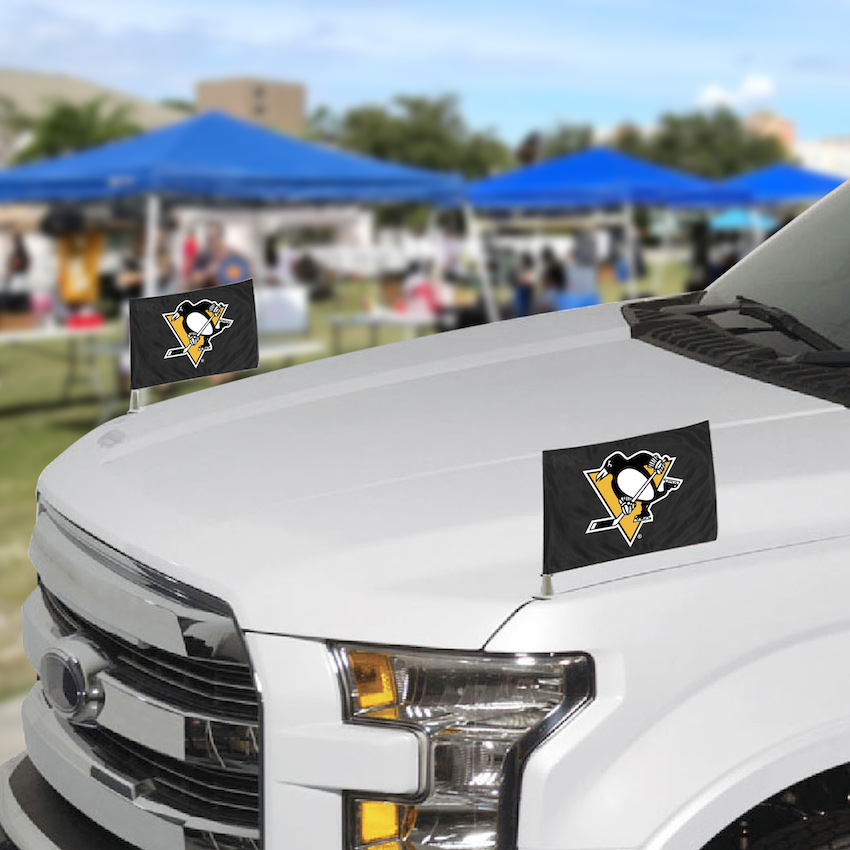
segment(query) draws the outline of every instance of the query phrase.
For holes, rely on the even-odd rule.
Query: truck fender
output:
[[[850,674],[844,676],[850,647],[850,626],[834,627],[761,648],[760,654],[740,657],[704,680],[693,683],[663,705],[654,705],[641,694],[630,694],[623,652],[609,648],[589,649],[597,664],[597,692],[594,702],[529,756],[522,779],[518,844],[520,850],[606,850],[629,848],[648,850],[697,850],[746,811],[795,782],[850,760]],[[488,649],[503,649],[496,640]]]

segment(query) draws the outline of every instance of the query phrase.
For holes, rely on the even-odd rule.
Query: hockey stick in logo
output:
[[[589,534],[597,531],[608,530],[618,525],[626,516],[629,512],[623,508],[618,516],[614,518],[602,518],[591,521],[585,533]],[[650,485],[654,485],[653,476],[650,476],[644,483],[636,494],[631,500],[633,505],[640,501],[641,497]],[[668,466],[659,482],[659,487],[667,477],[670,466]],[[661,460],[665,459],[670,460],[665,456],[655,455]],[[602,477],[601,473],[597,476],[597,480]]]
[[[173,348],[167,350],[165,355],[163,359],[168,359],[179,356],[185,355],[188,353],[188,349],[192,346],[190,342],[190,346],[177,346]]]

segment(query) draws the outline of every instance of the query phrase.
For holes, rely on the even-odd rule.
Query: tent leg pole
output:
[[[482,294],[487,318],[489,322],[499,321],[499,313],[487,264],[483,241],[473,210],[469,204],[465,204],[462,209],[468,232],[476,246],[476,251],[482,287]]]
[[[636,245],[633,227],[633,207],[631,203],[625,203],[623,207],[623,221],[625,237],[627,257],[627,273],[628,277],[626,290],[628,298],[637,298],[638,294],[637,286],[636,273],[635,251]]]
[[[156,295],[157,285],[157,271],[156,264],[157,242],[159,229],[160,209],[160,197],[153,193],[146,196],[144,258],[143,287],[144,297],[151,297]]]
[[[160,221],[160,197],[154,193],[146,195],[145,216],[145,229],[143,275],[143,293],[145,297],[152,297],[156,295],[157,287],[157,244]],[[129,412],[138,412],[143,409],[148,400],[149,390],[145,389],[131,390]]]
[[[265,253],[265,241],[261,219],[261,212],[256,209],[252,211],[251,221],[252,237],[252,244],[254,257],[253,262],[254,267],[252,276],[258,288],[266,288],[268,285],[269,271],[273,271],[266,268],[265,262],[266,258]]]
[[[679,219],[677,213],[671,209],[667,211],[668,223],[667,233],[665,235],[666,251],[668,262],[668,267],[672,270],[675,262],[674,245],[674,240],[679,224]]]
[[[662,235],[658,260],[653,270],[652,277],[652,294],[655,295],[659,294],[660,285],[662,280],[663,273],[662,272],[663,260],[666,244],[666,237]]]
[[[762,231],[759,219],[759,210],[754,206],[750,208],[749,213],[751,229],[752,250],[758,247],[764,240],[764,235]]]
[[[674,213],[670,210],[665,210],[663,217],[663,230],[661,240],[660,260],[654,271],[653,278],[653,295],[659,295],[664,277],[664,266],[665,258],[669,258],[673,228],[675,220]]]
[[[436,208],[432,207],[429,211],[426,227],[426,231],[432,257],[431,269],[430,272],[431,276],[442,279],[444,271],[442,267],[438,234],[438,216]]]

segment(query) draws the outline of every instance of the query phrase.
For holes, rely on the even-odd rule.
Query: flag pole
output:
[[[160,197],[155,193],[150,193],[146,196],[145,207],[145,230],[143,268],[143,297],[151,297],[157,295],[157,243],[159,231],[161,206]],[[135,389],[131,389],[128,413],[138,413],[144,408],[146,391]]]
[[[541,587],[537,597],[540,598],[546,598],[554,595],[554,588],[551,574],[543,573],[541,576]]]

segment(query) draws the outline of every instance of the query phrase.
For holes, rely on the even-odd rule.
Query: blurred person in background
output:
[[[288,263],[293,281],[307,286],[311,301],[323,301],[331,299],[336,295],[334,286],[335,276],[332,270],[319,263],[308,250],[296,257],[292,251],[288,255]]]
[[[531,315],[536,280],[534,259],[530,253],[523,253],[520,257],[518,267],[515,271],[513,280],[514,294],[514,317],[525,317]]]
[[[595,266],[597,259],[596,249],[597,245],[595,235],[592,230],[583,227],[576,232],[575,241],[575,246],[574,250],[575,260],[578,265],[588,267]]]
[[[181,279],[185,281],[189,279],[193,272],[199,251],[198,241],[194,229],[186,235],[183,241],[182,248],[182,256]]]
[[[250,266],[245,258],[237,251],[227,246],[224,237],[224,228],[220,222],[211,222],[207,228],[205,248],[196,256],[189,280],[190,288],[207,288],[234,282],[251,277]]]
[[[543,284],[561,290],[566,287],[566,270],[564,264],[557,256],[554,251],[549,245],[543,249],[541,257],[543,266]]]
[[[639,280],[647,275],[647,267],[643,252],[643,242],[645,231],[641,230],[634,230],[631,241],[625,228],[620,227],[617,232],[615,252],[617,275],[618,282],[627,282],[632,274],[635,280]]]
[[[121,262],[121,268],[116,277],[115,295],[120,302],[140,297],[144,294],[144,234],[139,234],[134,241],[130,250]],[[156,259],[156,295],[168,293],[173,286],[174,268],[168,248],[168,239],[165,231],[160,231],[157,236]]]
[[[294,272],[294,266],[296,259],[296,255],[287,239],[282,242],[277,244],[277,259],[275,270],[278,282],[283,286],[290,286],[296,284]]]
[[[440,281],[435,273],[435,262],[412,262],[402,284],[402,290],[404,297],[404,306],[407,312],[435,316],[452,306],[452,292],[450,287]]]
[[[542,274],[543,292],[541,298],[541,309],[546,312],[559,309],[560,297],[567,289],[567,274],[565,266],[559,259],[550,246],[546,246],[542,253],[542,259],[543,269]]]
[[[612,234],[609,228],[605,227],[597,227],[594,232],[595,248],[595,257],[596,263],[600,265],[610,263],[613,256],[613,241]]]
[[[687,291],[692,292],[703,290],[713,279],[713,274],[711,258],[711,239],[708,219],[704,217],[690,225],[688,234],[691,250],[690,275],[686,285]]]
[[[644,244],[648,235],[646,227],[642,225],[636,228],[633,240],[634,250],[634,265],[633,265],[635,277],[639,280],[647,276],[648,269],[644,253]]]
[[[31,259],[22,234],[16,232],[12,238],[12,249],[7,259],[3,283],[3,291],[10,293],[25,293],[28,288],[28,275],[31,263]]]
[[[280,260],[278,247],[276,237],[272,235],[268,235],[263,240],[263,260],[264,266],[263,273],[264,282],[275,286],[279,281],[278,268]]]
[[[296,256],[286,239],[271,235],[266,237],[264,244],[264,259],[266,268],[267,278],[273,285],[290,286],[296,283],[293,267],[296,260]]]
[[[456,282],[461,281],[464,276],[462,268],[462,253],[460,244],[455,234],[450,229],[440,231],[439,238],[440,264],[442,269],[442,275],[445,280]]]
[[[733,242],[724,241],[710,252],[709,277],[709,283],[712,283],[732,268],[741,259],[742,253],[739,247]]]
[[[597,266],[596,241],[593,231],[582,227],[576,234],[574,252],[574,265],[571,271],[570,284],[571,290],[578,294],[588,294],[596,292],[597,284]]]

